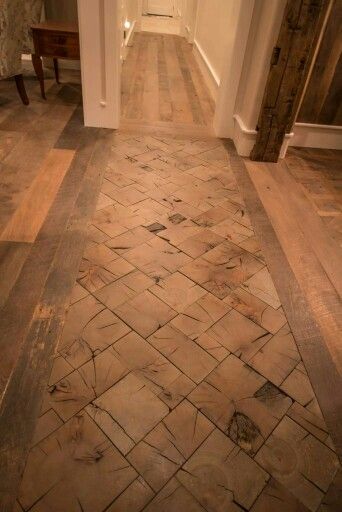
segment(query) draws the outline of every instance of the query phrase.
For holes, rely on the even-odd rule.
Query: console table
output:
[[[45,21],[31,26],[34,44],[34,54],[32,54],[32,62],[39,81],[42,97],[46,100],[44,84],[44,75],[42,63],[42,57],[48,57],[53,59],[56,80],[59,84],[58,58],[76,60],[80,59],[79,37],[78,24],[50,21]]]

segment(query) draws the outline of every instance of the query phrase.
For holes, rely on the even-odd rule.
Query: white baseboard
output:
[[[247,128],[240,116],[236,113],[234,116],[234,129],[233,140],[237,151],[240,156],[249,157],[255,143],[257,134],[256,130]],[[284,158],[286,154],[287,149],[292,138],[294,134],[290,133],[285,135],[285,139],[282,146],[280,154],[280,158]]]
[[[209,60],[206,54],[196,39],[195,38],[193,45],[193,51],[195,59],[199,66],[206,84],[215,102],[217,101],[218,91],[220,83],[220,79],[215,71],[211,65]]]
[[[301,123],[296,123],[294,129],[294,136],[289,145],[292,146],[306,147],[328,149],[342,149],[342,126],[325,125]]]

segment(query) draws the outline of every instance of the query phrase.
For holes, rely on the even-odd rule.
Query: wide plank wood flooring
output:
[[[203,80],[198,66],[192,53],[192,45],[188,44],[185,39],[179,36],[146,32],[141,32],[134,35],[133,45],[123,66],[122,87],[122,119],[125,123],[133,121],[160,122],[168,124],[177,123],[188,125],[211,126],[214,112],[214,103]]]
[[[234,174],[234,151],[213,137],[192,138],[182,135],[148,134],[123,129],[112,136],[112,148],[70,306],[57,351],[18,498],[23,510],[59,512],[63,510],[122,511],[230,510],[239,511],[278,510],[280,500],[284,511],[316,511],[321,506],[339,468],[338,456],[276,290]]]
[[[256,168],[239,158],[231,142],[213,138],[200,90],[206,91],[198,70],[188,82],[187,65],[192,56],[187,43],[178,37],[139,33],[125,66],[124,117],[121,129],[115,132],[82,128],[80,109],[71,88],[51,84],[50,93],[60,107],[73,105],[66,123],[43,141],[34,166],[18,162],[15,176],[24,168],[23,185],[8,195],[1,232],[19,233],[15,242],[6,237],[0,243],[0,275],[9,275],[3,287],[6,295],[0,318],[2,368],[13,368],[1,408],[0,512],[12,512],[12,499],[22,476],[14,512],[182,512],[336,512],[341,504],[341,415],[339,393],[339,347],[336,340],[338,279],[335,250],[329,238],[329,262],[321,262],[324,233],[303,199],[310,201],[298,178],[277,175],[289,171],[281,165],[273,175],[267,166]],[[56,174],[63,177],[57,192],[51,186],[51,206],[41,203],[46,217],[41,224],[36,214],[26,241],[21,234],[27,218],[15,212],[26,207],[46,162],[57,150],[64,158]],[[8,107],[3,148],[4,162],[28,135]],[[317,236],[305,234],[298,211]],[[280,213],[292,209],[284,222]],[[10,165],[4,177],[11,183]],[[17,113],[27,120],[24,106]],[[70,303],[64,324],[65,301]],[[294,181],[290,195],[287,180]],[[12,94],[6,83],[5,96]],[[51,112],[41,124],[49,123]]]

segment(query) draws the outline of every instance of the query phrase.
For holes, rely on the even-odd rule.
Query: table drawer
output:
[[[55,44],[48,41],[41,41],[39,47],[40,55],[45,56],[53,56],[63,58],[78,59],[80,58],[80,54],[78,45],[73,45],[71,46]]]
[[[79,46],[79,41],[78,34],[60,33],[49,33],[41,31],[39,34],[39,41],[41,45],[44,45],[45,43],[66,46]]]

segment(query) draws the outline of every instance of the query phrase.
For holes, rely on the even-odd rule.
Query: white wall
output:
[[[233,4],[235,0],[198,0],[198,9],[197,20],[194,37],[195,45],[206,61],[210,68],[218,85],[222,76],[223,67],[224,67],[230,28],[229,26]]]
[[[239,154],[245,156],[249,156],[250,152],[254,145],[256,137],[256,128],[267,78],[269,71],[272,52],[277,40],[284,10],[287,0],[255,0],[251,25],[249,34],[236,103],[234,110],[235,117],[233,134],[233,138]]]

